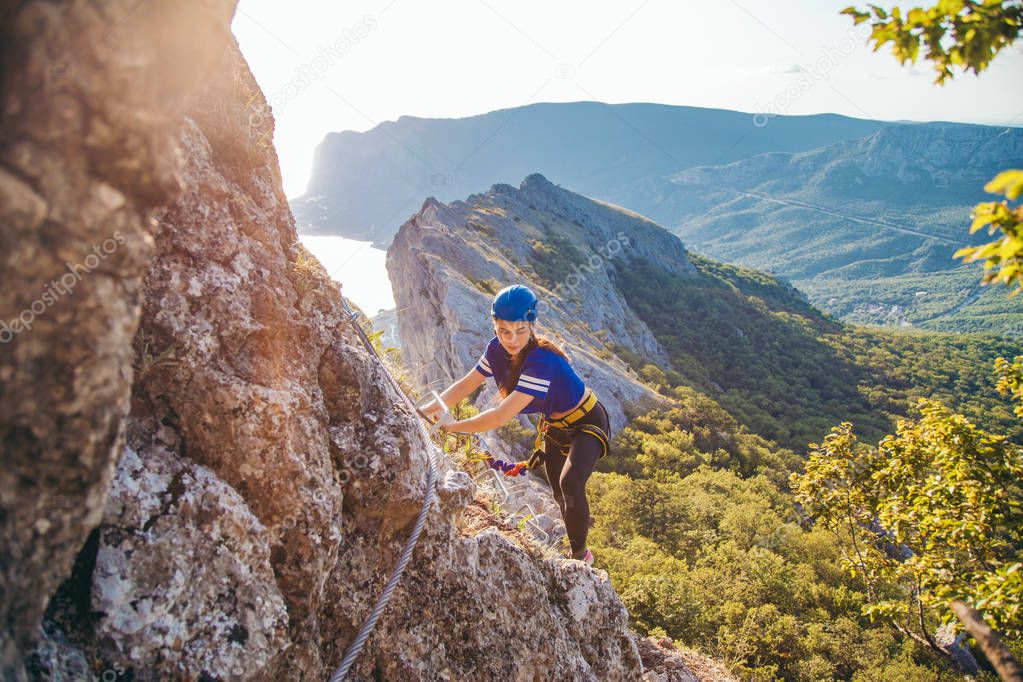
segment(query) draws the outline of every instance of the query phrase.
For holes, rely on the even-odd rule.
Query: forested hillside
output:
[[[1023,435],[1008,403],[996,394],[990,372],[995,358],[1020,352],[1020,345],[991,336],[880,330],[843,324],[811,307],[793,288],[761,272],[721,264],[691,253],[690,259],[703,275],[698,279],[677,279],[639,261],[619,271],[621,289],[634,309],[669,352],[676,372],[665,372],[659,383],[669,388],[685,384],[707,392],[749,429],[785,446],[801,450],[843,418],[852,421],[863,436],[875,440],[892,429],[895,417],[904,414],[915,397],[932,395],[996,431]],[[633,364],[642,367],[642,359],[632,358]]]
[[[998,290],[979,287],[979,269],[952,258],[956,248],[982,242],[983,234],[969,235],[970,211],[977,202],[994,199],[981,188],[999,171],[1023,158],[1023,129],[965,125],[947,126],[889,125],[861,139],[839,142],[806,152],[761,154],[730,164],[690,168],[675,174],[654,192],[668,197],[653,218],[679,234],[691,248],[724,261],[778,273],[806,292],[815,305],[849,322],[913,326],[942,331],[991,331],[1018,336],[1023,325],[1023,313]]]

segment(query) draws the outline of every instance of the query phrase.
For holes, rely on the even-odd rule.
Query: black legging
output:
[[[585,484],[594,469],[597,460],[603,451],[603,446],[595,435],[572,428],[566,430],[550,426],[545,443],[544,467],[547,478],[561,510],[573,553],[577,553],[586,547],[586,540],[589,528],[589,507],[585,492]],[[592,409],[579,421],[574,423],[573,427],[585,423],[598,425],[610,439],[609,419],[605,408],[598,400]],[[571,444],[567,457],[560,455],[554,441]]]

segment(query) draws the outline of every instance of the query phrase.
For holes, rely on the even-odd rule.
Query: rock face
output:
[[[873,134],[861,140],[844,144],[855,151],[849,155],[857,161],[856,167],[867,176],[885,179],[894,178],[905,183],[934,180],[937,185],[983,185],[996,173],[1006,166],[1006,161],[1023,157],[1023,131],[1011,127],[965,126],[922,127],[901,125],[883,127]]]
[[[0,290],[0,609],[0,678],[23,679],[21,657],[36,639],[46,601],[68,573],[89,531],[98,524],[121,449],[131,384],[132,341],[140,318],[140,283],[153,252],[153,212],[173,201],[181,186],[177,143],[182,113],[210,69],[225,57],[234,2],[130,2],[126,0],[101,3],[6,2],[2,6],[0,100],[0,249],[3,286]]]
[[[146,668],[148,661],[162,660],[159,667],[169,675],[172,670],[230,671],[232,679],[244,679],[246,671],[263,669],[286,644],[288,613],[271,566],[271,535],[235,490],[203,467],[158,443],[139,451],[125,450],[109,497],[92,579],[91,607],[105,615],[96,623],[96,639],[116,643],[115,666]]]
[[[652,638],[643,638],[636,641],[646,669],[643,678],[644,682],[737,682],[736,678],[729,673],[721,664],[695,651],[677,648],[669,638],[664,637],[659,640]]]
[[[641,256],[674,274],[696,274],[679,239],[637,214],[581,196],[553,184],[539,174],[527,176],[518,189],[501,183],[484,192],[447,205],[428,198],[418,213],[402,226],[387,253],[387,264],[397,306],[399,332],[405,364],[423,387],[442,389],[471,369],[493,335],[489,306],[495,292],[512,283],[527,283],[540,297],[538,332],[554,338],[565,349],[578,373],[608,408],[613,433],[626,424],[626,405],[658,399],[609,348],[613,343],[669,368],[667,355],[646,325],[632,311],[615,285],[616,268],[629,266],[630,258]],[[498,394],[488,380],[479,405],[488,407]]]
[[[22,2],[4,37],[4,132],[18,131],[3,147],[5,282],[0,298],[7,321],[71,259],[115,226],[126,239],[101,267],[0,353],[2,380],[2,625],[4,679],[90,679],[323,680],[334,670],[390,574],[427,492],[428,449],[414,416],[400,405],[376,360],[362,347],[323,268],[299,245],[273,150],[270,111],[227,29],[233,6],[202,2],[186,5],[150,0],[126,21],[141,33],[107,48],[102,38],[130,8],[112,3],[101,16],[92,4],[59,9],[47,2]],[[438,493],[410,565],[352,672],[351,679],[639,680],[643,669],[624,607],[603,572],[557,558],[487,515],[470,477],[443,464]],[[73,45],[95,45],[85,81],[97,103],[62,95],[50,84],[28,93],[47,74],[40,54],[24,54],[30,33],[52,56]],[[140,89],[127,93],[114,74]],[[116,125],[115,110],[134,125]]]

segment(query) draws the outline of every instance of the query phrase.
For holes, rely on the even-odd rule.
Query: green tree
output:
[[[988,622],[1009,636],[1023,635],[1023,490],[1019,484],[1023,473],[1023,448],[999,436],[989,435],[934,401],[922,400],[918,406],[923,416],[918,421],[900,420],[896,434],[884,437],[875,449],[859,444],[847,422],[835,427],[820,445],[812,443],[805,473],[791,476],[796,498],[810,517],[836,534],[841,543],[846,566],[866,583],[871,601],[863,611],[939,652],[931,633],[934,623],[953,621],[952,602],[958,600],[976,607]]]
[[[883,553],[869,553],[880,541],[877,534],[855,564],[877,584],[908,586],[919,608],[919,628],[931,647],[935,644],[926,631],[925,607],[949,608],[962,622],[1004,679],[1020,679],[1023,674],[1010,652],[988,626],[992,623],[1011,635],[1020,636],[1023,554],[1020,488],[1021,450],[1004,437],[986,435],[961,416],[950,413],[938,403],[923,400],[920,405],[924,415],[918,424],[900,421],[898,434],[881,439],[876,456],[859,458],[847,422],[836,428],[823,447],[811,445],[819,461],[810,460],[805,478],[793,477],[800,500],[812,507],[815,495],[824,506],[816,508],[822,518],[848,518],[854,512],[871,518],[848,521],[851,540],[864,530],[890,534],[896,548],[885,545]],[[869,13],[850,6],[841,11],[858,23],[870,20],[875,51],[889,42],[899,63],[915,62],[922,48],[937,72],[938,85],[953,77],[952,66],[979,74],[1001,50],[1013,43],[1023,28],[1023,5],[1017,0],[941,0],[933,7],[886,11],[872,4]],[[953,255],[967,262],[984,261],[982,283],[1003,282],[1014,296],[1023,286],[1023,234],[1023,206],[1009,206],[1023,191],[1023,170],[1013,169],[1001,172],[984,187],[987,192],[1006,195],[1005,201],[977,203],[972,212],[971,235],[987,225],[990,236],[1000,229],[1002,237],[981,246],[961,248]],[[998,357],[995,368],[999,392],[1010,393],[1017,402],[1015,416],[1023,416],[1023,358],[1017,356],[1012,364]],[[849,496],[829,508],[829,485],[854,489],[868,479],[875,486],[854,503]],[[903,606],[881,598],[875,587],[873,611],[893,621]],[[826,491],[811,489],[815,477]],[[877,467],[865,478],[862,470]]]
[[[996,359],[995,370],[997,381],[997,390],[1002,393],[1009,394],[1017,404],[1013,412],[1018,416],[1023,417],[1023,356],[1016,356],[1012,364],[1000,357]]]

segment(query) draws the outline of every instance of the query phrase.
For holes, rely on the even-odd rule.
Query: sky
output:
[[[980,76],[958,73],[953,82],[938,87],[931,64],[900,65],[886,46],[875,52],[865,39],[869,31],[838,12],[853,0],[722,0],[695,2],[680,0],[630,0],[618,3],[474,0],[386,1],[240,0],[231,28],[274,113],[275,139],[287,197],[295,198],[306,191],[315,147],[329,131],[366,131],[380,123],[403,116],[459,118],[541,102],[600,101],[610,103],[646,102],[793,115],[832,113],[873,120],[951,121],[1023,126],[1023,39],[1001,53]]]

